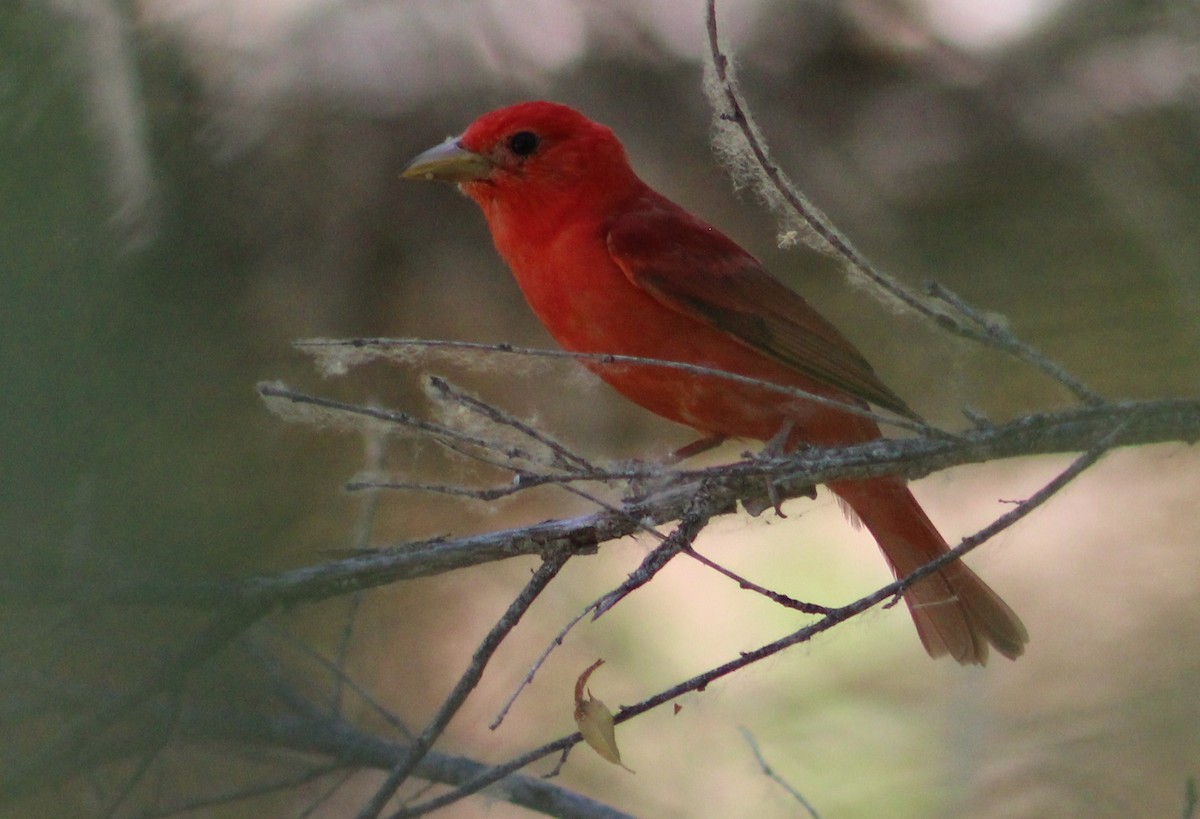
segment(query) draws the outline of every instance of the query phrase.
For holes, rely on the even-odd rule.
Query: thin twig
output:
[[[513,481],[502,485],[475,488],[452,484],[439,484],[404,480],[360,478],[349,481],[345,486],[346,491],[379,490],[417,491],[465,497],[483,501],[489,501],[511,496],[527,490],[548,485],[561,485],[584,482],[607,483],[619,482],[656,481],[658,491],[667,483],[695,479],[700,474],[693,470],[672,470],[660,462],[635,462],[621,467],[599,469],[589,474],[540,474],[509,467],[505,467],[514,473]]]
[[[758,168],[770,185],[769,190],[779,196],[806,229],[820,241],[812,245],[817,249],[830,251],[846,263],[856,272],[918,313],[935,319],[940,315],[918,296],[891,277],[877,270],[836,227],[831,220],[803,195],[770,156],[765,140],[761,137],[733,78],[731,61],[721,46],[716,15],[715,0],[706,0],[706,26],[711,63],[723,99],[715,100],[714,113],[721,122],[731,123],[737,127]],[[983,337],[963,327],[963,334],[981,341]]]
[[[992,345],[1008,352],[1034,365],[1064,386],[1088,405],[1097,406],[1104,404],[1104,398],[1071,374],[1062,366],[1031,346],[1023,342],[1009,329],[983,312],[968,304],[959,296],[940,283],[930,282],[925,289],[928,294],[947,304],[971,321],[987,338]]]
[[[312,816],[349,782],[356,772],[352,769],[343,772],[341,776],[337,777],[320,792],[314,796],[307,806],[297,815],[296,819],[307,819]]]
[[[344,487],[347,492],[388,490],[420,492],[489,502],[505,498],[527,490],[547,485],[559,485],[584,480],[589,481],[602,479],[578,475],[539,475],[517,472],[513,482],[502,486],[478,488],[449,484],[439,484],[404,480],[359,478],[346,483]]]
[[[529,607],[566,563],[570,555],[560,553],[546,558],[523,589],[512,602],[481,643],[455,686],[426,728],[413,742],[408,754],[391,772],[372,797],[357,814],[357,819],[375,819],[395,794],[397,790],[413,772],[480,680],[486,667],[499,645],[517,624]]]
[[[598,601],[593,601],[568,622],[555,636],[539,656],[499,710],[495,718],[487,727],[491,730],[497,730],[517,700],[526,687],[531,684],[536,674],[544,664],[553,650],[563,643],[567,634],[580,622],[593,611]]]
[[[645,585],[680,552],[690,548],[695,539],[713,516],[721,513],[725,508],[723,501],[713,496],[706,483],[702,482],[683,511],[677,528],[656,547],[626,579],[620,586],[604,595],[593,604],[593,620],[597,619],[610,610],[635,590]]]
[[[412,740],[412,733],[400,718],[362,687],[333,660],[324,656],[308,642],[282,626],[266,629],[280,640],[299,651],[307,658],[329,673],[339,687],[348,690],[360,699],[363,703],[401,736],[408,740]],[[341,713],[340,709],[335,708],[334,713]]]
[[[728,569],[689,547],[684,552],[688,556],[705,566],[734,581],[743,589],[754,592],[765,597],[782,606],[807,614],[824,615],[829,613],[830,609],[824,606],[800,601],[757,584]]]
[[[674,370],[699,377],[723,379],[730,382],[809,401],[886,424],[925,435],[941,434],[936,428],[903,416],[875,412],[858,404],[706,366],[668,360],[616,354],[578,352],[450,340],[403,338],[353,338],[349,339],[312,339],[295,342],[293,346],[310,354],[329,355],[329,350],[343,348],[358,353],[358,362],[366,362],[370,356],[388,358],[388,350],[457,350],[488,354],[575,360],[593,367],[633,366]],[[265,388],[276,385],[260,385],[260,392]]]
[[[334,654],[333,667],[343,673],[334,674],[334,683],[330,699],[334,710],[340,712],[344,691],[344,683],[350,678],[344,672],[363,598],[363,591],[359,590],[350,595],[349,605]],[[381,496],[377,493],[368,496],[362,505],[353,540],[355,549],[362,551],[370,547]],[[364,431],[365,458],[368,468],[377,472],[382,471],[385,455],[382,435],[368,431]]]
[[[509,427],[542,445],[555,456],[555,465],[568,470],[587,474],[597,472],[596,467],[586,459],[570,450],[552,438],[499,408],[471,396],[439,376],[429,376],[429,383],[444,399],[451,400],[497,424]]]
[[[264,383],[258,385],[258,392],[264,398],[281,400],[300,406],[310,406],[351,416],[356,416],[408,428],[437,439],[464,444],[486,450],[495,449],[495,442],[480,437],[467,434],[457,429],[422,419],[405,412],[364,406],[300,392],[279,383]],[[534,460],[529,454],[519,450],[503,452],[508,457],[519,457]]]
[[[826,216],[803,195],[772,159],[732,75],[730,59],[720,45],[714,0],[707,0],[706,21],[711,62],[723,99],[717,101],[715,113],[719,122],[728,122],[736,126],[775,196],[768,196],[768,200],[780,198],[805,229],[818,237],[815,248],[829,251],[844,262],[849,269],[919,314],[934,321],[939,326],[965,338],[1003,350],[1036,367],[1088,404],[1097,405],[1103,402],[1102,397],[1043,354],[1008,331],[991,322],[981,324],[973,319],[979,313],[959,301],[953,307],[972,321],[966,324],[947,311],[938,309],[919,295],[873,265]]]
[[[701,490],[695,493],[689,506],[683,513],[675,530],[668,536],[660,536],[660,543],[627,578],[621,585],[590,603],[557,633],[501,708],[489,728],[494,731],[502,722],[522,691],[528,686],[554,649],[562,644],[567,634],[590,613],[594,619],[598,618],[634,590],[644,585],[678,553],[689,548],[696,537],[717,511],[709,494]]]
[[[809,801],[794,787],[774,771],[765,758],[753,734],[746,727],[740,727],[740,731],[762,771],[765,775],[785,790],[802,806],[812,819],[820,819],[819,814]]]

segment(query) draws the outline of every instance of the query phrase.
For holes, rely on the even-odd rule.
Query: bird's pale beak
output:
[[[488,177],[494,165],[488,158],[464,148],[454,137],[420,154],[410,161],[400,174],[404,178],[433,180],[457,183],[479,180]]]

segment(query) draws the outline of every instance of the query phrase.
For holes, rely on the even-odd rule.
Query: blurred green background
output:
[[[423,478],[473,480],[424,448],[400,442],[377,457],[357,436],[284,423],[263,408],[254,384],[272,378],[328,395],[426,412],[419,369],[374,365],[326,380],[290,344],[300,338],[393,335],[551,346],[492,249],[480,214],[449,188],[400,182],[403,163],[488,109],[531,97],[564,101],[614,128],[648,182],[728,231],[840,325],[918,412],[955,427],[966,405],[1000,420],[1069,403],[1069,396],[1027,367],[948,338],[844,281],[835,264],[806,250],[778,250],[770,214],[731,188],[708,144],[710,114],[701,87],[703,5],[695,0],[347,3],[320,0],[43,0],[0,7],[0,551],[8,584],[223,579],[314,562],[359,544],[368,510],[373,545],[515,524],[587,508],[551,493],[494,509],[412,495],[384,496],[373,509],[341,485],[372,464]],[[718,8],[748,98],[780,164],[877,265],[914,285],[934,278],[977,306],[1006,316],[1013,329],[1109,398],[1194,396],[1200,370],[1200,10],[1193,1],[1044,0],[983,4],[959,0],[738,0]],[[1187,447],[1118,453],[974,561],[1022,615],[1034,638],[1026,659],[976,672],[927,663],[901,611],[875,615],[692,698],[678,717],[648,715],[620,733],[632,777],[579,753],[559,782],[646,816],[795,816],[798,807],[757,771],[737,727],[754,732],[772,764],[826,816],[1157,816],[1183,813],[1188,779],[1200,774],[1200,559],[1194,525],[1200,462]],[[797,627],[795,621],[687,565],[579,635],[540,679],[563,712],[528,707],[513,737],[481,729],[544,642],[579,608],[632,570],[647,544],[622,542],[568,569],[555,600],[535,607],[532,631],[503,652],[447,748],[495,762],[570,729],[570,680],[597,655],[610,662],[591,685],[610,705],[633,701]],[[325,652],[352,621],[351,671],[417,727],[451,686],[463,659],[527,574],[523,561],[368,594],[353,622],[345,600],[281,618]],[[3,605],[0,702],[13,730],[0,744],[1,767],[58,730],[21,710],[51,689],[120,685],[186,631],[190,618],[163,610],[101,611],[21,603]],[[724,520],[703,542],[732,566],[797,597],[837,604],[885,580],[879,559],[825,496],[779,520]],[[457,378],[600,460],[660,455],[689,440],[687,432],[650,417],[571,370],[520,367]],[[950,539],[969,533],[1033,490],[1065,462],[1049,458],[958,470],[923,481],[917,492]],[[8,815],[103,815],[128,768],[123,760],[1,808]],[[197,788],[166,752],[115,816]],[[211,815],[299,815],[314,797],[302,790]],[[314,815],[349,816],[375,780],[356,778]],[[510,815],[508,807],[479,799],[454,815]]]

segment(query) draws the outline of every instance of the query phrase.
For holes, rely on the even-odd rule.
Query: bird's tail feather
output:
[[[956,561],[909,587],[903,594],[921,640],[930,656],[935,658],[948,654],[961,664],[986,664],[990,646],[1011,660],[1022,654],[1029,635],[1018,617],[1001,598],[961,561]],[[904,577],[947,551],[948,546],[902,481],[890,478],[834,483],[829,487],[854,513],[876,540],[897,578]]]

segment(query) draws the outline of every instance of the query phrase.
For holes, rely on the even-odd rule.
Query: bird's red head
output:
[[[613,158],[625,161],[624,153],[615,137],[609,129],[590,120],[580,113],[564,105],[541,101],[533,101],[498,109],[481,116],[472,123],[457,141],[462,147],[489,158],[498,166],[515,170],[530,162],[561,165],[565,154],[586,155],[589,161],[579,163],[588,166],[595,161],[592,151],[597,149]],[[555,160],[552,164],[546,160],[547,155]]]
[[[421,155],[405,170],[405,176],[421,176],[460,183],[461,189],[482,206],[490,218],[509,207],[537,211],[543,208],[561,210],[572,202],[584,202],[601,207],[641,184],[630,167],[624,149],[610,129],[594,122],[567,106],[536,100],[499,109],[478,117],[461,136]]]

